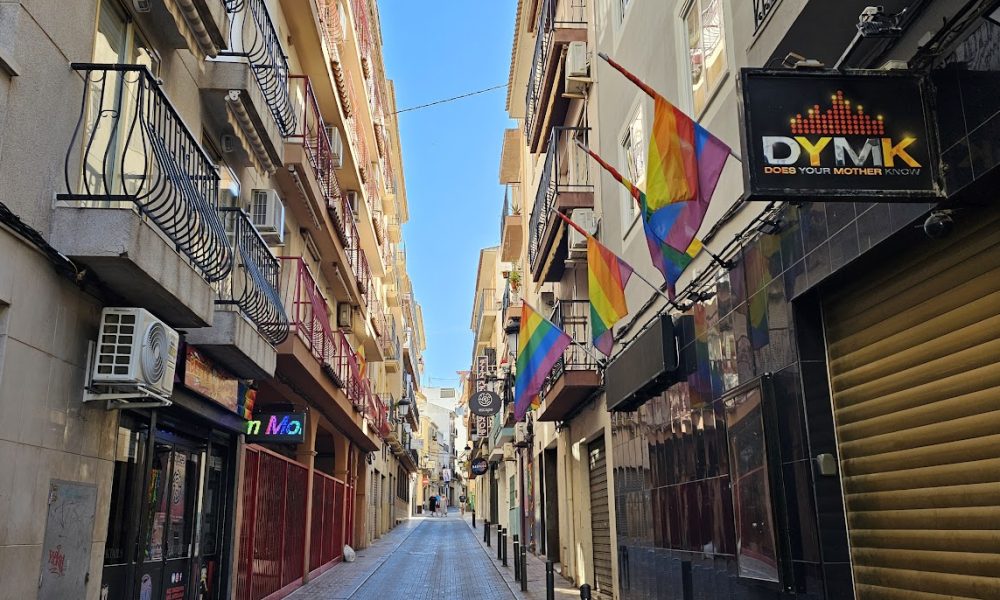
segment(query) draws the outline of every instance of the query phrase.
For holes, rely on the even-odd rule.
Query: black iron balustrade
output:
[[[235,258],[235,268],[219,287],[220,298],[217,304],[235,304],[257,327],[259,332],[273,345],[279,344],[288,336],[289,322],[278,291],[279,285],[280,264],[254,226],[248,214],[238,207],[225,207],[220,210]]]
[[[543,396],[566,371],[597,370],[597,363],[593,348],[589,317],[590,305],[589,300],[560,300],[556,304],[551,317],[551,321],[556,324],[576,342],[567,347],[562,356],[553,367],[546,379],[543,389]]]
[[[545,86],[545,69],[554,47],[553,36],[556,28],[565,27],[586,27],[587,4],[585,0],[544,0],[539,16],[536,32],[535,46],[526,94],[525,132],[530,140],[539,109],[547,104],[542,97]]]
[[[160,229],[165,235],[201,272],[208,281],[219,281],[231,271],[233,261],[222,222],[217,211],[220,179],[216,167],[188,129],[148,69],[144,65],[74,63],[70,66],[84,75],[85,87],[80,114],[66,157],[64,170],[67,193],[57,195],[58,200],[77,202],[86,207],[103,208],[134,206]],[[82,145],[83,175],[79,178],[74,158]]]
[[[529,264],[535,265],[544,233],[559,193],[593,191],[593,184],[590,174],[590,158],[576,143],[588,144],[589,128],[571,127],[555,127],[552,132],[529,223]]]
[[[754,34],[756,34],[761,28],[769,15],[779,0],[753,0],[754,26]]]
[[[236,56],[246,58],[263,95],[283,137],[290,137],[296,129],[296,117],[289,89],[289,69],[287,57],[284,53],[278,33],[268,12],[265,0],[224,0],[226,9],[230,16],[230,51],[220,53],[220,56]]]

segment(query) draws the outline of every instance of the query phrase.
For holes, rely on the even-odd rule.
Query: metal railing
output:
[[[343,43],[345,39],[344,31],[341,25],[340,16],[340,4],[339,0],[316,0],[317,13],[321,24],[323,26],[322,33],[331,57],[334,61],[339,62],[339,44]]]
[[[298,336],[325,370],[332,374],[337,371],[340,349],[331,324],[329,311],[326,301],[305,262],[301,257],[280,257],[281,292],[282,300],[287,312],[291,332]]]
[[[235,261],[235,267],[226,278],[219,283],[219,304],[235,304],[257,327],[259,332],[273,345],[281,343],[288,335],[289,323],[278,292],[280,264],[253,225],[249,215],[237,207],[223,207],[220,211],[230,242]]]
[[[496,310],[498,307],[495,298],[495,289],[490,288],[481,290],[478,296],[478,300],[476,310],[476,316],[475,323],[478,334],[482,321],[482,319],[487,310]]]
[[[265,0],[224,0],[226,9],[230,16],[230,51],[221,53],[220,56],[236,56],[246,58],[263,95],[283,137],[288,137],[295,129],[295,116],[289,90],[289,70],[287,58],[282,48],[281,41],[267,8]]]
[[[774,7],[777,5],[779,0],[753,0],[754,34],[756,34],[761,28]]]
[[[527,86],[526,101],[525,132],[530,140],[540,106],[547,104],[542,97],[545,90],[545,71],[553,49],[553,35],[556,28],[586,28],[587,7],[586,0],[544,0],[536,29],[535,47]]]
[[[505,286],[501,304],[501,312],[504,316],[511,306],[520,304],[521,300],[519,291],[511,289],[510,282],[508,281]]]
[[[295,95],[302,99],[294,108],[296,126],[289,136],[289,141],[301,143],[305,151],[307,159],[315,172],[317,181],[328,207],[334,207],[337,199],[341,196],[341,189],[335,171],[335,165],[331,141],[310,80],[306,75],[291,75],[290,84],[299,93]]]
[[[208,281],[220,281],[232,270],[233,260],[223,224],[217,211],[220,179],[216,167],[184,123],[148,69],[144,65],[74,63],[70,66],[84,75],[85,87],[79,116],[65,159],[64,174],[67,193],[57,195],[58,200],[72,201],[89,208],[137,208],[189,259]],[[82,144],[83,174],[79,176],[73,159]],[[79,177],[77,187],[71,182]]]
[[[592,339],[589,318],[590,305],[589,300],[559,300],[552,312],[551,321],[557,325],[576,342],[567,347],[562,356],[553,367],[546,379],[542,392],[543,397],[565,371],[577,371],[596,370],[597,364],[593,352],[591,343]]]
[[[564,192],[582,192],[593,191],[593,183],[591,178],[589,156],[575,143],[576,139],[586,145],[588,141],[589,128],[571,127],[557,127],[552,130],[550,140],[529,223],[529,263],[534,265],[540,249],[541,240],[555,204],[558,194]]]

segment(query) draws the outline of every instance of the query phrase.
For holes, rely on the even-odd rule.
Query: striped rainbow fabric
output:
[[[588,235],[588,248],[587,255],[591,324],[593,343],[594,347],[607,356],[610,356],[613,348],[613,325],[628,314],[624,290],[633,272],[632,268],[611,251],[600,243],[592,236]]]
[[[573,342],[572,338],[528,305],[523,301],[516,364],[515,395],[515,421],[521,421],[530,407],[537,407],[539,393],[546,377],[565,350]]]

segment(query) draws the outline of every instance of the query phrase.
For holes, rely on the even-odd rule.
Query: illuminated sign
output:
[[[488,463],[484,458],[478,457],[471,461],[470,470],[473,477],[483,475],[488,471]]]
[[[741,92],[743,99],[743,122],[744,168],[748,200],[807,199],[857,201],[924,201],[942,195],[934,152],[936,142],[925,104],[926,91],[923,77],[908,72],[862,71],[836,72],[745,69],[741,73]]]
[[[255,419],[247,421],[245,430],[247,443],[303,443],[305,439],[305,425],[306,413],[301,413],[276,412],[256,415]]]

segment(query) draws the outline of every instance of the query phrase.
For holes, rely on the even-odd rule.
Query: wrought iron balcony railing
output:
[[[536,29],[535,47],[527,86],[525,128],[526,135],[530,138],[540,108],[544,107],[547,103],[543,97],[546,83],[546,70],[554,45],[554,33],[557,28],[577,28],[586,27],[587,4],[585,0],[544,0]]]
[[[756,34],[761,28],[774,7],[777,5],[779,0],[753,0],[754,34]]]
[[[254,226],[249,216],[241,208],[228,207],[219,209],[229,238],[236,266],[225,280],[220,281],[218,304],[235,304],[257,327],[259,332],[273,345],[281,343],[288,336],[289,324],[278,290],[280,265]]]
[[[589,318],[590,305],[589,300],[559,300],[553,310],[551,320],[577,342],[567,347],[562,356],[555,364],[547,377],[542,392],[543,396],[566,371],[596,370],[597,366],[591,344],[591,332]]]
[[[72,68],[84,74],[85,87],[79,118],[66,156],[64,173],[67,193],[57,195],[58,200],[77,202],[80,206],[98,208],[134,207],[144,215],[189,259],[208,281],[222,280],[232,270],[233,258],[218,211],[219,177],[215,166],[184,123],[148,69],[143,65],[72,63]],[[74,157],[82,145],[82,178],[76,170]]]
[[[230,50],[219,56],[237,56],[246,58],[263,95],[283,137],[291,136],[295,128],[295,115],[289,89],[289,70],[287,58],[282,48],[281,41],[267,8],[265,0],[224,0],[226,9],[230,16]]]
[[[326,123],[321,112],[309,78],[302,75],[292,75],[290,85],[299,93],[295,94],[300,100],[295,107],[295,130],[288,136],[290,141],[301,143],[305,151],[308,161],[313,168],[322,193],[328,207],[335,207],[337,199],[341,196],[341,189],[335,171],[335,163],[330,139]]]
[[[542,238],[559,194],[563,192],[580,192],[593,191],[593,181],[590,174],[589,156],[575,143],[577,139],[587,146],[589,128],[567,127],[555,127],[552,132],[529,224],[529,262],[534,265],[540,249]]]

